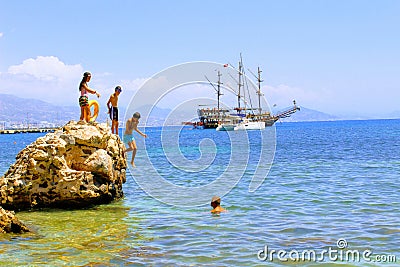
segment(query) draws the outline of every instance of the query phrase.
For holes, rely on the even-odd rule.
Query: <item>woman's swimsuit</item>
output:
[[[82,88],[82,85],[87,83],[82,83],[80,84],[80,88],[81,96],[79,98],[79,103],[80,107],[87,106],[88,104],[88,95],[87,90]]]

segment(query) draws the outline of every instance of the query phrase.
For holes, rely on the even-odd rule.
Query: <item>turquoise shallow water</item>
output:
[[[317,122],[276,124],[277,141],[274,162],[266,180],[256,192],[250,193],[248,189],[254,162],[260,152],[256,143],[252,144],[249,166],[240,182],[222,199],[222,205],[230,211],[219,215],[211,215],[209,205],[186,208],[163,204],[144,193],[130,174],[124,187],[125,197],[120,201],[87,209],[69,211],[52,209],[46,210],[17,212],[18,217],[34,229],[34,233],[19,235],[0,235],[0,266],[149,266],[219,266],[314,265],[313,261],[299,262],[284,262],[277,259],[262,261],[256,255],[267,246],[269,250],[302,251],[309,249],[319,252],[324,249],[338,249],[336,241],[345,238],[349,249],[361,251],[372,250],[375,261],[377,255],[396,256],[399,264],[400,224],[400,141],[400,120],[376,120],[369,121]],[[183,173],[181,169],[171,165],[160,154],[163,150],[158,140],[161,128],[147,128],[147,151],[155,166],[170,182],[182,185],[197,186],[207,183],[222,172],[230,151],[223,138],[211,130],[181,131],[180,138],[181,152],[171,150],[170,157],[184,156],[192,161],[201,158],[198,143],[192,141],[207,138],[215,140],[217,147],[206,146],[204,153],[217,154],[211,166],[198,175]],[[0,172],[4,173],[13,162],[17,153],[42,134],[17,134],[13,135],[0,135]],[[393,266],[395,263],[340,261],[324,257],[324,263],[328,265],[336,263],[352,266]],[[145,155],[143,149],[138,152],[136,175],[142,175],[146,166],[140,166]]]

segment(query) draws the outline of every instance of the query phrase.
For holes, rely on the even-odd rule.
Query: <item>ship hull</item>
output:
[[[235,126],[234,129],[235,131],[248,130],[262,130],[266,128],[265,122],[259,121],[244,121]]]

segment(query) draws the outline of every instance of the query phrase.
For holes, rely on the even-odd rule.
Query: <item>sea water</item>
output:
[[[399,263],[400,223],[400,120],[355,121],[284,123],[276,125],[276,151],[271,169],[262,185],[254,192],[249,192],[249,184],[252,171],[246,170],[242,179],[222,199],[222,205],[228,212],[212,216],[209,204],[192,207],[169,205],[151,197],[136,183],[135,176],[140,175],[144,156],[153,159],[154,166],[170,182],[179,185],[199,186],[210,182],[222,169],[211,167],[202,171],[201,175],[188,174],[184,176],[179,166],[169,164],[162,154],[168,147],[162,146],[159,140],[161,128],[146,128],[148,147],[142,147],[140,141],[136,163],[137,168],[127,174],[127,180],[123,188],[125,196],[122,200],[85,209],[73,210],[49,209],[17,212],[17,216],[33,229],[33,233],[0,235],[0,266],[220,266],[241,266],[338,264],[353,266],[392,266]],[[192,160],[200,159],[202,152],[197,141],[203,138],[215,141],[216,146],[211,146],[216,156],[212,164],[226,164],[230,151],[220,143],[223,138],[214,130],[194,130],[175,128],[179,133],[180,149],[168,151],[169,160],[182,157]],[[44,134],[16,134],[12,135],[0,135],[0,171],[2,175],[14,161],[17,153],[26,146]],[[252,143],[250,152],[259,155],[260,149]],[[308,257],[305,251],[309,254],[314,250],[316,258]],[[361,259],[352,257],[358,251]],[[249,166],[254,157],[250,154]]]

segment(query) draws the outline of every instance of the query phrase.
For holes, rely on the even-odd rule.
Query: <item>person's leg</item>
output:
[[[88,122],[87,114],[87,110],[86,106],[83,107],[84,115],[84,121]]]
[[[129,142],[128,143],[128,147],[125,151],[125,153],[128,152],[132,151],[134,148],[133,144],[131,144],[135,141],[131,141]]]
[[[113,120],[113,133],[118,135],[117,122],[116,120]]]
[[[132,157],[131,164],[134,168],[135,166],[134,160],[136,155],[137,149],[136,143],[135,140],[132,140],[131,144],[132,150]]]
[[[131,164],[133,167],[137,167],[136,166],[134,162],[135,157],[136,155],[137,149],[136,148],[132,150],[132,157]]]
[[[87,122],[88,121],[87,118],[87,111],[86,106],[81,107],[83,108],[83,120]]]
[[[115,122],[115,132],[117,136],[118,134],[118,108],[115,108],[115,113],[113,118]]]
[[[89,122],[91,115],[91,114],[90,110],[89,105],[85,105],[87,106],[84,106],[85,110],[84,117],[85,117],[85,121],[88,122]]]
[[[85,110],[83,109],[86,107],[82,106],[80,107],[81,109],[80,120],[84,120],[84,114]]]
[[[113,135],[115,132],[115,120],[112,120],[111,124],[112,122],[111,129]]]
[[[87,105],[87,112],[88,122],[89,122],[92,116],[91,115],[91,110],[89,105]]]

